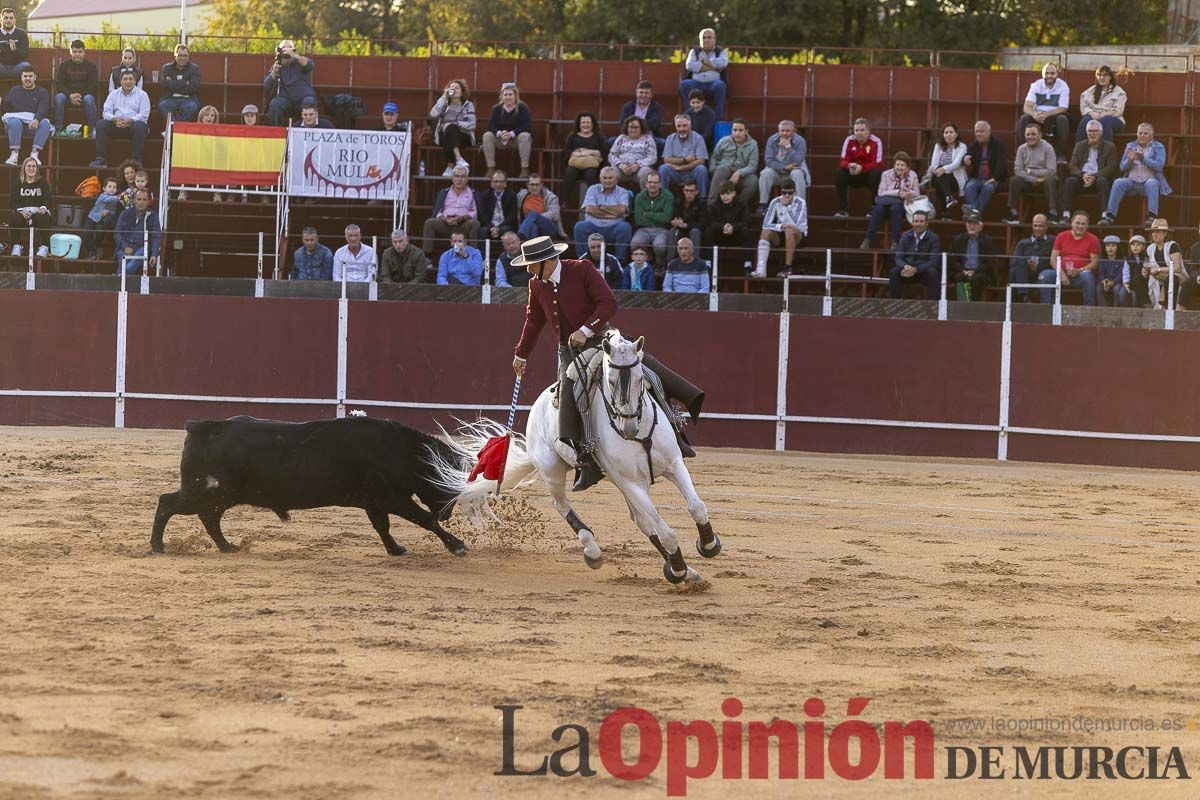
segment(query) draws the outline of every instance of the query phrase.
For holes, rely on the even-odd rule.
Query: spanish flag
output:
[[[172,183],[220,185],[276,185],[286,150],[288,128],[279,127],[189,123],[174,123],[170,165]]]

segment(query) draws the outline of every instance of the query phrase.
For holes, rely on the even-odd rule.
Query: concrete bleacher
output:
[[[870,199],[863,190],[851,190],[851,216],[835,219],[834,176],[841,144],[856,116],[867,117],[889,155],[903,148],[923,163],[941,123],[955,121],[969,141],[972,122],[984,117],[1014,153],[1014,130],[1024,95],[1037,74],[1031,71],[836,64],[767,65],[735,64],[729,69],[730,89],[726,118],[744,117],[761,147],[783,117],[793,119],[807,141],[813,184],[809,191],[810,234],[806,259],[812,269],[824,268],[823,248],[834,249],[835,272],[871,276],[885,274],[892,258],[888,250],[860,251]],[[534,118],[534,148],[531,166],[557,192],[563,171],[561,145],[578,110],[594,111],[606,136],[617,133],[617,115],[640,79],[652,80],[665,111],[664,134],[680,104],[676,89],[681,75],[677,64],[633,61],[492,58],[436,55],[431,57],[317,55],[314,82],[319,95],[347,92],[363,98],[369,113],[358,120],[358,128],[378,128],[382,103],[396,101],[402,119],[421,121],[448,79],[465,78],[479,114],[478,140],[502,82],[517,82]],[[274,238],[274,204],[211,201],[209,192],[191,192],[187,201],[174,200],[164,248],[172,271],[183,276],[253,276],[257,233]],[[1181,230],[1191,228],[1197,198],[1195,144],[1195,73],[1142,73],[1124,86],[1129,96],[1127,133],[1117,141],[1123,146],[1140,120],[1151,121],[1168,150],[1167,176],[1176,192],[1163,202],[1162,212]],[[192,52],[203,76],[202,102],[218,106],[225,121],[239,121],[242,106],[250,102],[265,110],[262,79],[271,65],[271,55]],[[339,245],[343,226],[352,220],[385,245],[391,226],[390,206],[342,202],[291,203],[290,241],[267,246],[290,256],[304,224],[317,225],[326,244]],[[53,139],[45,167],[60,203],[91,204],[72,195],[76,184],[95,171],[86,166],[94,153],[91,141]],[[438,189],[446,185],[439,147],[414,148],[408,231],[418,235]],[[748,280],[740,267],[751,253],[725,253],[720,262],[723,291],[780,291],[778,279]],[[1006,197],[1000,193],[987,211],[984,230],[1007,252],[1028,232],[1028,224],[1014,228],[1000,223]],[[163,121],[154,110],[144,157],[153,188],[158,189]],[[39,84],[47,87],[66,49],[35,49],[30,56],[39,71]],[[1125,236],[1140,228],[1146,212],[1143,199],[1126,201],[1115,231]],[[154,76],[171,58],[170,52],[139,53],[151,101],[158,103]],[[58,263],[44,258],[36,267],[48,271],[113,271],[113,263]],[[468,153],[475,189],[486,186],[482,154],[475,148]],[[1063,72],[1075,98],[1092,80],[1091,71]],[[103,77],[120,58],[117,51],[90,51]],[[933,228],[946,242],[962,227],[956,219],[935,221]],[[108,156],[113,167],[128,155],[129,142],[116,140]],[[577,216],[574,198],[562,198],[568,232]],[[499,166],[516,173],[516,154],[500,153]],[[1027,221],[1039,200],[1025,198],[1022,218]],[[25,269],[25,260],[4,258],[4,269]],[[68,112],[68,122],[82,121],[82,112]],[[427,175],[418,177],[416,165],[424,160]],[[1094,209],[1095,199],[1085,196],[1083,208]]]

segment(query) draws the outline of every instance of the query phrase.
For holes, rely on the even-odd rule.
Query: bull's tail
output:
[[[525,437],[491,420],[481,419],[472,423],[464,423],[451,434],[443,430],[445,447],[442,452],[433,449],[431,461],[435,476],[434,481],[439,487],[453,495],[464,517],[472,527],[479,527],[490,521],[499,521],[490,504],[491,499],[502,492],[511,490],[530,481],[536,469],[526,449]],[[490,438],[511,435],[502,481],[497,488],[497,481],[477,476],[475,481],[467,481],[471,471],[477,462],[479,454]]]

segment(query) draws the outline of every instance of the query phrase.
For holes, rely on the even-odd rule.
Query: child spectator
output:
[[[1126,260],[1130,268],[1130,278],[1131,306],[1136,307],[1143,307],[1148,304],[1149,294],[1147,282],[1149,273],[1146,252],[1147,241],[1143,235],[1139,234],[1131,237],[1129,241],[1129,254]]]
[[[631,257],[632,261],[622,269],[622,281],[619,289],[629,291],[653,291],[655,287],[654,267],[648,262],[648,252],[646,247],[640,245],[633,248]]]
[[[103,190],[98,196],[84,223],[83,245],[86,259],[90,260],[98,258],[97,248],[98,232],[106,232],[111,236],[122,208],[117,176],[110,176],[104,180]]]
[[[1130,265],[1118,257],[1118,252],[1121,241],[1117,235],[1109,235],[1102,239],[1105,253],[1098,263],[1098,277],[1099,281],[1098,296],[1099,305],[1108,305],[1107,298],[1111,294],[1113,307],[1132,307],[1132,297],[1130,283]]]

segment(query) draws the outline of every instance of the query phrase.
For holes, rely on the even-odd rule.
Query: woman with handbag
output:
[[[584,183],[584,189],[599,181],[599,169],[608,155],[608,145],[606,139],[600,134],[594,114],[585,111],[576,115],[573,132],[568,136],[563,149],[563,154],[566,167],[561,192],[562,201],[576,205],[579,199],[575,188],[581,179]]]
[[[957,126],[952,121],[942,127],[940,140],[935,143],[929,161],[929,167],[921,182],[921,187],[932,187],[935,207],[940,211],[944,208],[947,212],[957,204],[957,196],[965,186],[968,179],[966,169],[963,162],[967,152],[967,145],[960,140]]]
[[[460,166],[469,169],[469,165],[463,157],[462,150],[467,147],[474,146],[475,140],[476,113],[474,105],[468,98],[468,89],[464,79],[457,78],[450,81],[431,110],[429,115],[434,128],[434,143],[442,146],[447,164],[443,177],[451,177],[455,168]]]
[[[906,205],[922,197],[916,173],[911,170],[911,157],[902,150],[894,156],[892,169],[885,171],[881,178],[874,205],[871,211],[866,236],[860,244],[860,249],[871,249],[876,234],[886,217],[890,218],[890,235],[894,244],[900,240],[902,222],[905,216]]]

